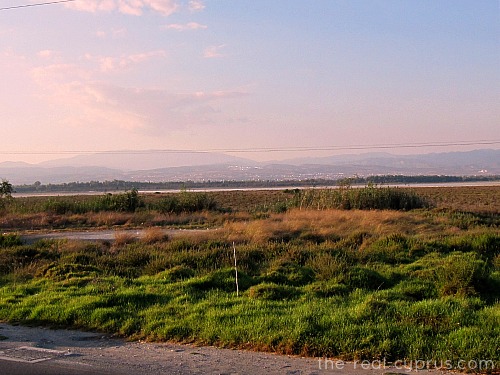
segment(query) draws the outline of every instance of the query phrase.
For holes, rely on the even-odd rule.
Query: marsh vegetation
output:
[[[363,189],[266,191],[162,194],[141,195],[133,191],[120,195],[89,197],[16,198],[5,205],[0,222],[5,233],[0,236],[0,319],[12,322],[83,328],[115,333],[134,339],[167,340],[345,359],[430,360],[494,360],[499,367],[500,323],[500,188],[387,189],[369,186]],[[62,240],[42,240],[30,245],[23,244],[19,235],[27,230],[69,228],[115,228],[148,227],[148,235],[140,239],[117,237],[115,241],[89,242]],[[174,238],[166,238],[159,227],[214,228]],[[233,245],[236,249],[240,295],[236,297]]]

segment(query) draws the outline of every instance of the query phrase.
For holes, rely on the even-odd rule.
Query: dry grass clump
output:
[[[114,246],[117,247],[123,246],[137,241],[137,236],[129,232],[120,231],[116,231],[114,235]]]
[[[118,225],[124,225],[128,223],[132,215],[131,213],[118,212],[106,211],[95,213],[89,213],[87,214],[89,218],[88,222],[96,226],[109,226],[107,227]]]
[[[8,213],[0,217],[0,227],[4,228],[15,229],[37,229],[46,227],[50,227],[53,221],[53,215],[48,214],[44,213],[30,214],[14,214]]]
[[[286,241],[297,238],[307,238],[313,235],[325,239],[332,239],[349,236],[353,231],[361,229],[366,232],[378,235],[387,235],[392,233],[415,234],[423,235],[435,233],[436,228],[421,214],[395,211],[331,210],[301,210],[295,209],[283,214],[272,214],[269,218],[247,222],[236,222],[226,223],[223,228],[227,240],[239,242],[248,241],[253,243],[262,244],[270,240],[282,240]]]
[[[166,241],[168,240],[168,236],[166,232],[162,229],[158,227],[150,227],[144,231],[142,236],[141,237],[141,241],[147,244],[152,244]]]

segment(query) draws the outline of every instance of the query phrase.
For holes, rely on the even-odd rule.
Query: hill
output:
[[[337,179],[356,175],[363,177],[377,175],[412,175],[484,176],[500,175],[500,150],[487,149],[463,152],[436,153],[413,155],[395,155],[387,153],[374,153],[351,155],[340,155],[318,158],[301,158],[260,163],[251,160],[218,153],[175,153],[163,151],[126,152],[83,155],[34,164],[8,162],[0,163],[0,178],[6,179],[15,184],[31,184],[37,181],[44,183],[56,183],[116,180],[139,181],[174,181],[271,180]]]

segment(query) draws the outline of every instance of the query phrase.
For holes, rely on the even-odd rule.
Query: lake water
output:
[[[199,192],[241,191],[257,191],[274,190],[297,189],[307,189],[312,187],[298,186],[292,186],[252,188],[207,188],[180,190],[181,189],[161,190],[139,190],[140,193],[178,193],[182,191]],[[500,186],[500,181],[478,181],[474,182],[458,182],[436,183],[395,184],[381,184],[377,186],[390,187],[403,187],[407,188],[416,187],[448,187],[493,186]],[[11,195],[15,197],[54,196],[92,195],[102,195],[107,193],[116,194],[125,192],[123,191],[111,191],[107,192],[97,191],[83,191],[81,192],[67,192],[15,193]],[[327,188],[336,188],[339,186],[333,185],[327,186],[315,186],[316,189]],[[361,188],[366,185],[354,185],[353,188]]]

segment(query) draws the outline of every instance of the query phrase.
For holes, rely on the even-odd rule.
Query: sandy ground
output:
[[[138,374],[142,375],[157,374],[261,374],[269,375],[278,374],[290,375],[337,374],[394,374],[398,373],[415,374],[452,374],[451,372],[436,370],[418,370],[405,367],[397,368],[388,364],[384,369],[380,362],[366,363],[342,362],[329,359],[305,358],[247,351],[164,343],[128,342],[124,340],[93,332],[84,332],[72,330],[56,330],[40,327],[30,327],[16,326],[0,323],[0,374],[2,368],[21,366],[28,366],[19,373],[46,374],[62,374],[66,373],[79,374]]]

